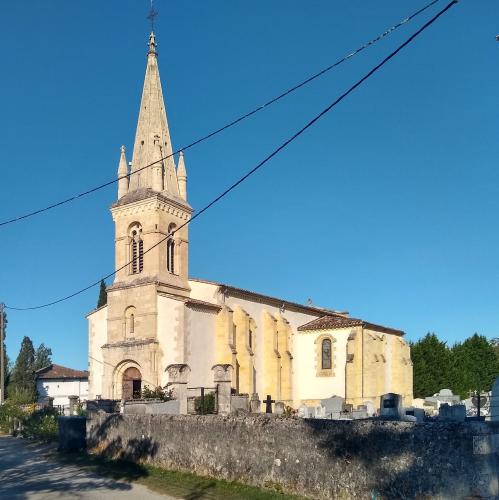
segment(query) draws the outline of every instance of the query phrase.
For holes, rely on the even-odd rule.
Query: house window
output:
[[[251,329],[250,328],[248,336],[248,340],[249,348],[252,349],[253,345],[253,334]]]
[[[324,339],[322,342],[321,354],[322,352],[321,360],[321,368],[324,370],[328,370],[332,368],[332,359],[331,340],[329,339]]]

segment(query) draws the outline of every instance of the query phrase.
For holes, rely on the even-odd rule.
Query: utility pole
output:
[[[4,364],[5,358],[4,348],[5,328],[4,313],[5,307],[3,303],[0,303],[0,405],[4,404],[5,394],[5,382],[4,378],[5,372],[5,368]]]

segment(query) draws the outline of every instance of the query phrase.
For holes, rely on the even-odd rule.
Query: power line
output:
[[[189,220],[180,225],[178,228],[168,234],[162,239],[143,252],[144,255],[149,252],[172,236],[178,231],[195,220],[199,217],[262,167],[271,159],[301,135],[338,104],[352,92],[381,68],[411,42],[453,6],[458,3],[458,0],[452,0],[449,4],[426,23],[395,50],[391,53],[359,80],[300,129],[273,151],[254,167],[230,186],[214,199],[206,205]],[[20,307],[4,306],[9,309],[22,311],[39,309],[51,306],[74,297],[84,292],[100,283],[101,281],[113,276],[118,272],[131,265],[137,259],[133,259],[126,264],[91,284],[69,295],[45,304],[29,307]]]
[[[37,210],[0,222],[0,227],[17,222],[61,206],[86,196],[115,183],[121,179],[126,178],[154,165],[159,162],[167,159],[182,151],[185,151],[209,139],[230,128],[261,111],[287,96],[323,75],[384,38],[422,13],[441,0],[433,0],[428,4],[391,27],[378,36],[342,58],[336,62],[318,72],[261,105],[221,127],[198,139],[166,156],[128,174],[114,179],[94,187],[88,190],[75,195]]]

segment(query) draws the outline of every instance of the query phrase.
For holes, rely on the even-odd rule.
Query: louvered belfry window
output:
[[[144,264],[144,257],[143,242],[141,236],[142,230],[141,226],[137,224],[132,227],[130,234],[130,247],[131,269],[131,273],[134,274],[142,272]]]
[[[167,242],[167,268],[169,272],[173,274],[175,271],[175,265],[174,267],[175,261],[175,245],[174,240],[170,238]]]
[[[175,274],[175,241],[173,237],[176,231],[176,225],[173,223],[171,223],[168,228],[168,233],[170,236],[167,241],[167,245],[166,252],[167,252],[166,259],[167,269],[170,273]]]

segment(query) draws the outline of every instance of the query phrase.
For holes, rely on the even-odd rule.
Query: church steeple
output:
[[[151,32],[149,39],[149,48],[147,56],[147,65],[134,145],[130,180],[129,187],[129,192],[142,188],[146,188],[179,197],[179,186],[172,155],[173,151],[169,131],[158,65],[155,33]],[[156,161],[155,164],[135,174],[134,172]],[[167,159],[158,161],[158,160],[169,155]],[[158,174],[162,179],[159,183]]]

